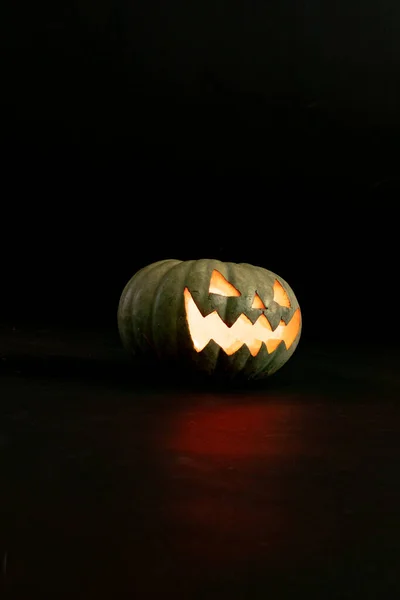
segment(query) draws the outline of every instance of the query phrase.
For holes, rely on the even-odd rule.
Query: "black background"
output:
[[[206,257],[258,264],[278,273],[291,284],[303,309],[305,336],[345,340],[357,335],[392,342],[393,291],[391,280],[396,269],[399,136],[399,9],[396,4],[340,2],[321,6],[319,2],[182,3],[140,2],[86,2],[14,4],[2,8],[2,187],[3,230],[2,321],[16,325],[23,323],[113,327],[120,291],[136,269],[161,258],[188,259]]]
[[[376,600],[399,597],[400,536],[398,322],[398,226],[400,114],[400,2],[393,0],[210,1],[98,0],[23,2],[12,0],[0,7],[0,112],[1,118],[0,241],[0,594],[15,599],[187,598],[281,599],[298,598]],[[152,365],[138,378],[116,332],[117,305],[124,285],[137,269],[162,258],[190,259],[203,257],[253,263],[274,271],[288,281],[297,295],[303,314],[302,341],[289,363],[257,389],[199,388],[182,374],[172,383]]]

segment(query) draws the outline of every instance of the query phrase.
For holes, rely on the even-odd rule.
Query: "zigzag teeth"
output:
[[[233,325],[229,328],[215,311],[203,317],[192,297],[189,290],[185,288],[184,295],[186,314],[190,334],[196,351],[201,352],[212,339],[229,355],[234,354],[243,344],[247,345],[252,356],[256,356],[264,342],[269,353],[273,352],[283,340],[288,350],[293,343],[300,329],[301,318],[300,309],[296,310],[291,320],[287,325],[282,320],[277,328],[273,331],[267,319],[263,313],[254,324],[244,314],[240,315]]]

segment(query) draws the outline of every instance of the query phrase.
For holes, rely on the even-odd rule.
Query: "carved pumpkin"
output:
[[[299,341],[302,323],[299,305],[292,289],[281,277],[263,268],[244,263],[227,263],[212,259],[182,261],[169,259],[156,262],[143,268],[132,277],[123,290],[118,307],[118,327],[123,346],[136,357],[160,360],[164,363],[190,367],[202,373],[250,379],[265,377],[277,371],[292,355]]]

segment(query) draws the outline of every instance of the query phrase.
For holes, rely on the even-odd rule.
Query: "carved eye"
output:
[[[280,306],[290,308],[291,306],[290,300],[287,293],[283,287],[278,280],[275,280],[275,282],[273,287],[274,297],[273,295],[273,300],[279,304]]]
[[[237,297],[241,295],[239,291],[229,282],[223,276],[218,270],[213,270],[210,282],[209,293],[218,294],[227,297]]]

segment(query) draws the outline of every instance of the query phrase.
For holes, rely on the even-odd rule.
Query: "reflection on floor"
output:
[[[267,383],[252,389],[193,389],[187,380],[178,385],[153,379],[150,372],[137,380],[115,338],[98,332],[64,333],[3,330],[0,340],[0,462],[3,492],[0,497],[0,557],[2,561],[1,586],[15,598],[184,598],[358,598],[393,598],[399,594],[400,540],[400,428],[398,356],[393,352],[383,356],[367,348],[342,349],[309,343],[301,344],[289,363]]]

